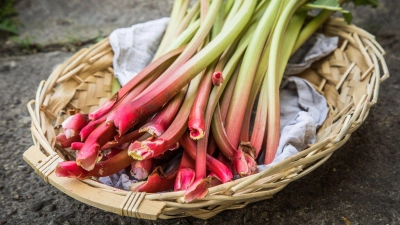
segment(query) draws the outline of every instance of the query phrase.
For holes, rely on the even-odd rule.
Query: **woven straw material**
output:
[[[371,34],[353,25],[348,25],[341,19],[331,19],[324,26],[325,35],[335,35],[340,37],[339,47],[332,54],[313,64],[311,68],[298,75],[307,80],[322,94],[326,97],[329,109],[329,115],[321,128],[317,132],[317,141],[305,150],[275,165],[260,173],[210,188],[209,193],[204,199],[188,203],[182,203],[183,192],[149,193],[128,192],[103,185],[94,179],[82,180],[56,177],[53,170],[59,161],[73,159],[73,155],[56,144],[55,137],[60,131],[60,124],[68,116],[78,111],[89,114],[111,96],[111,85],[113,77],[112,62],[113,54],[107,38],[88,49],[82,49],[64,63],[57,67],[47,80],[40,83],[35,99],[28,103],[28,107],[32,120],[31,129],[34,145],[24,153],[24,158],[43,179],[67,194],[81,201],[99,208],[126,216],[149,219],[163,219],[190,216],[205,219],[209,218],[224,210],[241,208],[252,202],[259,201],[270,198],[289,183],[306,175],[324,163],[332,154],[348,140],[350,136],[365,120],[372,105],[377,102],[380,83],[389,77],[388,69],[383,58],[384,51]]]

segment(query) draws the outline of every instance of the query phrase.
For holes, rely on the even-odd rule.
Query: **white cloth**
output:
[[[280,91],[281,113],[281,134],[279,146],[274,161],[268,165],[259,165],[257,170],[262,171],[271,166],[297,153],[305,148],[309,144],[314,143],[316,136],[316,129],[323,123],[326,118],[328,110],[325,98],[321,95],[306,81],[300,78],[292,76],[284,79]],[[118,29],[112,32],[110,36],[110,43],[114,52],[114,57],[113,64],[115,75],[123,86],[151,61],[156,51],[167,26],[169,21],[168,17],[144,23],[133,25],[133,27]],[[322,34],[318,34],[310,41],[315,44],[302,46],[303,49],[297,52],[290,60],[288,66],[285,71],[285,75],[290,75],[300,73],[310,66],[312,63],[329,54],[337,48],[338,37],[326,37]],[[134,181],[130,181],[128,176],[121,171],[118,175],[102,178],[100,178],[100,181],[114,187],[118,187],[128,190],[129,185]]]
[[[126,84],[129,80],[142,70],[145,66],[149,64],[158,48],[169,21],[169,18],[163,18],[134,25],[128,28],[122,28],[114,30],[110,35],[109,40],[114,53],[113,64],[114,72],[119,81],[122,86]]]

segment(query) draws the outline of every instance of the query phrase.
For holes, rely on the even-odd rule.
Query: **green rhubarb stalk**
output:
[[[188,0],[175,0],[173,6],[169,22],[167,28],[155,55],[153,59],[154,60],[156,59],[164,52],[168,45],[170,45],[174,36],[174,33],[178,27],[181,20],[183,20],[179,17],[182,16],[181,13],[182,9],[186,11],[185,7],[184,9],[185,5],[187,9],[188,5]]]
[[[199,12],[200,7],[200,3],[201,2],[197,1],[196,2],[189,10],[183,19],[182,22],[180,22],[179,26],[176,31],[175,38],[179,33],[179,35],[186,30],[189,24],[191,24],[192,20],[194,23],[194,20],[193,20],[198,12]]]
[[[327,9],[323,9],[322,11],[309,22],[307,23],[301,31],[292,50],[292,54],[298,50],[302,44],[306,42],[315,32],[316,30],[320,28],[325,21],[335,12]],[[346,0],[338,0],[339,4],[343,4]]]
[[[279,144],[280,132],[280,118],[279,95],[279,88],[280,80],[284,71],[281,70],[282,66],[281,63],[287,64],[287,61],[283,62],[281,58],[282,53],[281,50],[283,41],[283,36],[285,31],[292,16],[299,7],[307,1],[305,0],[301,0],[297,1],[289,1],[286,3],[279,20],[273,32],[271,43],[271,49],[269,58],[268,69],[268,80],[269,86],[268,90],[267,121],[268,126],[267,131],[267,142],[266,153],[264,161],[265,164],[268,164],[272,162],[275,156],[277,148]]]
[[[121,89],[121,86],[118,80],[114,75],[112,79],[111,95],[113,95],[118,92],[119,89]]]
[[[164,73],[168,73],[177,69],[189,60],[196,52],[202,44],[208,35],[210,30],[211,30],[212,26],[216,19],[219,11],[219,9],[222,5],[222,0],[214,0],[210,5],[208,12],[203,21],[201,21],[200,26],[196,33],[189,43],[188,44],[188,45],[182,53],[176,60]]]

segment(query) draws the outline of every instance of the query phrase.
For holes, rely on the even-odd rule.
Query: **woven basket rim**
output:
[[[337,35],[343,41],[339,49],[343,51],[350,45],[358,50],[363,58],[362,62],[352,62],[347,68],[336,85],[337,90],[341,89],[353,69],[363,63],[369,67],[360,76],[360,82],[369,79],[365,93],[360,93],[358,97],[358,103],[342,108],[332,120],[340,124],[337,129],[326,135],[322,135],[317,142],[301,152],[274,165],[262,172],[213,187],[209,188],[209,193],[204,199],[190,203],[182,203],[183,191],[160,193],[137,193],[113,188],[90,179],[69,181],[73,186],[81,188],[94,188],[101,191],[104,195],[115,198],[104,202],[93,200],[89,193],[88,199],[77,193],[72,193],[61,185],[66,185],[65,179],[72,178],[57,178],[53,172],[56,163],[62,160],[57,150],[54,146],[54,140],[49,140],[48,137],[52,131],[48,127],[57,116],[48,105],[52,101],[51,97],[64,82],[72,79],[83,83],[82,77],[76,76],[77,72],[81,74],[89,73],[91,69],[99,67],[103,71],[113,72],[109,62],[112,55],[107,38],[89,48],[82,49],[53,71],[48,80],[40,83],[35,100],[31,100],[28,104],[28,110],[32,119],[31,129],[34,146],[24,153],[24,158],[46,182],[50,183],[67,194],[81,201],[102,209],[120,214],[138,218],[153,219],[161,218],[165,219],[186,216],[192,216],[204,219],[209,218],[226,209],[242,208],[249,203],[269,198],[274,194],[284,188],[287,184],[304,176],[321,165],[330,157],[332,153],[344,144],[365,119],[371,107],[377,102],[380,83],[389,77],[389,72],[384,58],[385,52],[372,35],[354,25],[349,25],[341,19],[333,18],[324,23],[325,33]],[[315,88],[322,93],[328,79]],[[70,102],[69,106],[76,107]],[[107,65],[101,64],[107,61]]]

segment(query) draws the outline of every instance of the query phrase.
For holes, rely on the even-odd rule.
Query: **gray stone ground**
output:
[[[172,1],[148,1],[142,0],[130,1],[94,0],[78,1],[44,0],[40,1],[20,0],[17,5],[18,14],[23,26],[18,40],[19,47],[12,47],[13,43],[3,41],[0,58],[0,206],[0,224],[349,224],[342,218],[347,218],[353,224],[400,224],[400,162],[400,136],[400,99],[398,95],[400,87],[400,30],[398,25],[400,14],[400,2],[396,0],[381,0],[381,6],[375,10],[360,7],[356,9],[354,22],[374,34],[387,52],[386,58],[391,74],[391,78],[381,85],[379,103],[373,107],[365,123],[352,135],[351,139],[322,166],[310,174],[299,180],[292,183],[269,200],[251,204],[242,209],[223,212],[207,221],[191,218],[151,221],[141,220],[118,216],[83,204],[44,182],[22,159],[22,153],[32,145],[30,130],[30,118],[26,109],[26,103],[34,97],[39,81],[46,79],[55,65],[64,61],[75,51],[79,49],[81,44],[92,43],[98,38],[108,34],[112,29],[168,15]],[[39,53],[33,53],[32,48],[38,48]]]

